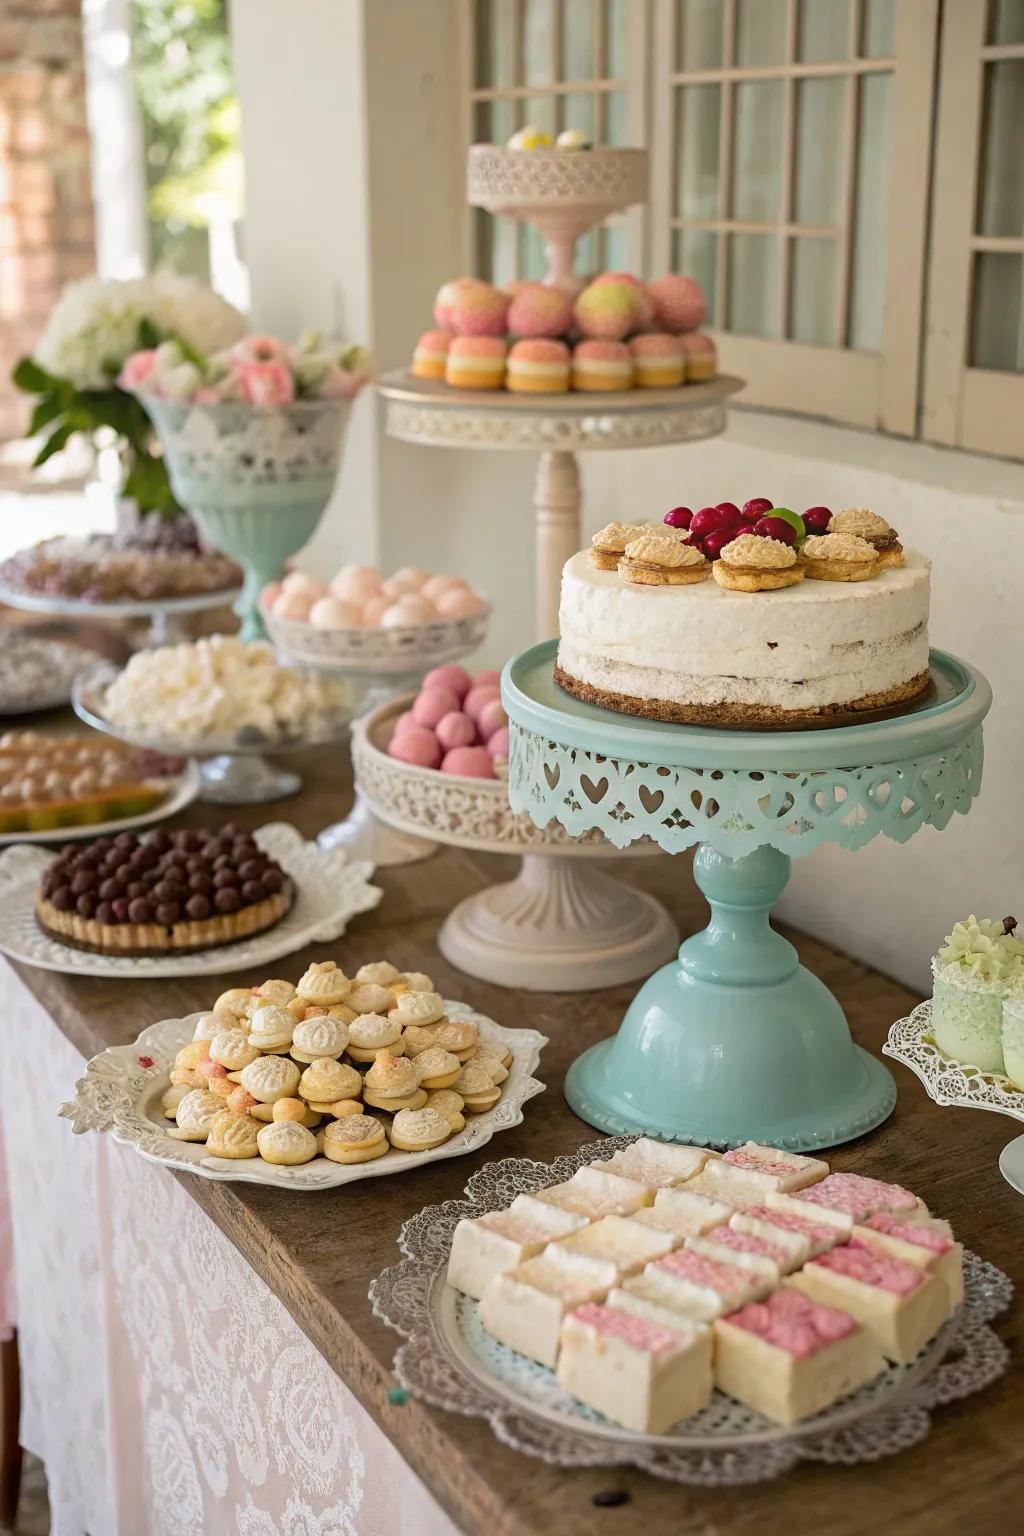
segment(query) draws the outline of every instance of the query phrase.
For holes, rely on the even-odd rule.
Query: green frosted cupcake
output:
[[[937,1045],[944,1054],[986,1072],[1005,1072],[1003,1045],[1003,1002],[1011,983],[1024,976],[1024,946],[1013,937],[1014,920],[978,919],[972,914],[965,922],[957,923],[932,963],[933,985],[932,1031]]]
[[[1014,981],[1002,1004],[1002,1043],[1005,1074],[1018,1089],[1024,1090],[1024,978]]]

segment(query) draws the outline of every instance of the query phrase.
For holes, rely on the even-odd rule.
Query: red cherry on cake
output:
[[[717,507],[708,506],[701,509],[694,514],[690,524],[690,532],[694,539],[701,538],[714,531],[718,531],[725,526],[721,513]]]
[[[734,529],[717,529],[707,534],[702,542],[702,549],[707,559],[713,561],[718,559],[722,549],[734,540],[736,536]]]
[[[798,536],[796,529],[784,519],[770,516],[760,518],[755,526],[754,531],[757,536],[767,537],[789,545],[795,545]]]
[[[670,510],[663,518],[663,522],[671,527],[686,529],[690,528],[693,515],[692,509],[680,506]]]
[[[768,498],[758,497],[746,501],[743,505],[742,512],[751,522],[755,522],[759,517],[772,510],[773,504]]]
[[[743,522],[732,531],[732,538],[738,538],[744,535],[753,535],[755,532],[755,522]]]
[[[802,514],[804,524],[809,534],[823,534],[827,532],[832,516],[830,509],[823,506],[816,506],[808,509]]]
[[[722,520],[719,526],[723,528],[735,528],[742,520],[740,509],[733,503],[726,501],[716,505],[715,510],[719,513]]]

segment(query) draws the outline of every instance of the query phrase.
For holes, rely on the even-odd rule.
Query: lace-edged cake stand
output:
[[[463,777],[404,764],[386,754],[395,719],[413,702],[411,696],[388,703],[355,723],[351,739],[358,791],[378,820],[405,833],[425,834],[446,845],[521,856],[516,879],[489,887],[461,901],[444,921],[437,941],[443,956],[463,972],[502,986],[548,991],[588,991],[637,979],[675,953],[679,934],[662,904],[592,867],[591,861],[615,854],[598,831],[578,840],[555,823],[541,830],[526,816],[511,813],[505,782]],[[640,843],[633,853],[657,854],[654,844]]]
[[[509,803],[544,828],[554,819],[575,837],[598,829],[619,849],[644,836],[673,854],[697,846],[693,875],[712,908],[709,927],[682,943],[677,961],[654,973],[631,1004],[617,1035],[585,1052],[568,1070],[565,1096],[580,1118],[610,1133],[635,1131],[721,1147],[752,1139],[798,1151],[833,1146],[872,1130],[892,1112],[897,1091],[883,1063],[853,1044],[843,1010],[824,984],[798,963],[795,948],[769,927],[769,911],[787,883],[791,861],[827,841],[855,851],[880,834],[902,843],[925,825],[943,829],[956,812],[966,813],[980,789],[983,721],[992,701],[985,677],[952,655],[931,651],[932,689],[920,706],[882,721],[813,730],[748,732],[675,726],[625,716],[582,703],[558,688],[552,677],[557,641],[522,652],[504,668],[501,693],[510,721]]]
[[[103,602],[23,592],[0,583],[0,603],[25,611],[62,618],[108,622],[147,618],[151,622],[145,638],[145,646],[154,648],[181,639],[185,633],[181,620],[189,616],[231,606],[239,597],[242,589],[238,587],[172,598]]]
[[[751,1485],[777,1476],[804,1460],[839,1465],[873,1461],[919,1443],[929,1434],[931,1410],[984,1389],[1006,1371],[1009,1351],[988,1324],[1009,1306],[1014,1286],[1005,1274],[973,1254],[964,1252],[965,1303],[928,1348],[909,1367],[888,1366],[873,1382],[810,1419],[784,1429],[716,1391],[709,1407],[662,1436],[644,1436],[619,1428],[564,1393],[551,1372],[489,1338],[478,1321],[477,1303],[446,1286],[446,1271],[453,1233],[459,1219],[506,1207],[516,1196],[570,1177],[580,1166],[629,1143],[626,1138],[592,1144],[547,1166],[528,1159],[506,1159],[484,1166],[468,1182],[465,1199],[428,1207],[403,1225],[398,1241],[405,1258],[373,1281],[369,1294],[375,1313],[406,1339],[396,1353],[394,1367],[398,1380],[415,1395],[447,1411],[485,1419],[501,1442],[524,1454],[564,1467],[630,1465],[663,1478],[700,1486]]]
[[[562,565],[581,547],[581,497],[577,452],[661,446],[708,438],[724,431],[728,398],[743,388],[743,381],[725,374],[707,382],[662,390],[639,389],[598,394],[519,395],[506,391],[464,391],[397,371],[385,375],[377,386],[387,406],[386,424],[389,435],[410,443],[439,447],[534,450],[540,452],[534,500],[536,517],[535,584],[536,633],[541,640],[556,633]]]
[[[500,1040],[513,1055],[498,1104],[480,1115],[467,1115],[464,1129],[433,1150],[410,1153],[391,1148],[381,1157],[363,1164],[341,1165],[321,1156],[299,1166],[272,1165],[259,1158],[232,1160],[209,1155],[204,1144],[182,1142],[167,1134],[171,1126],[159,1104],[178,1050],[193,1038],[199,1012],[182,1019],[165,1020],[146,1028],[132,1045],[109,1048],[88,1063],[84,1077],[78,1080],[74,1099],[62,1105],[59,1114],[71,1121],[75,1132],[110,1130],[117,1142],[134,1147],[139,1154],[166,1167],[218,1181],[253,1183],[292,1190],[330,1189],[368,1177],[379,1177],[411,1170],[427,1163],[469,1154],[487,1144],[495,1134],[521,1124],[525,1102],[542,1092],[545,1085],[533,1076],[547,1038],[532,1029],[507,1029],[458,1002],[444,1003],[449,1018],[474,1022],[483,1040]]]
[[[178,741],[152,739],[112,724],[103,709],[104,692],[119,670],[111,664],[104,662],[75,678],[71,703],[80,720],[99,731],[139,747],[146,747],[171,755],[188,755],[198,760],[201,779],[200,798],[207,802],[225,805],[267,804],[296,794],[303,785],[299,775],[268,762],[263,754],[274,756],[320,747],[337,746],[345,742],[357,704],[354,693],[350,707],[324,723],[323,733],[303,739],[267,739],[254,731],[251,736],[243,732],[231,740],[209,740],[184,746]]]
[[[1024,1122],[1024,1091],[1016,1087],[1009,1078],[999,1073],[983,1072],[978,1067],[949,1058],[936,1045],[931,1025],[932,1002],[927,998],[906,1017],[893,1023],[882,1049],[884,1054],[908,1067],[921,1081],[929,1097],[940,1106],[987,1110]],[[999,1158],[999,1168],[1007,1182],[1020,1193],[1024,1194],[1024,1136],[1019,1136],[1005,1146]]]

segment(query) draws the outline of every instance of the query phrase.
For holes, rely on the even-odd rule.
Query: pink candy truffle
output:
[[[422,589],[423,595],[435,601],[441,593],[452,588],[457,588],[461,590],[468,590],[468,584],[461,578],[443,574],[437,574],[429,578],[424,584]]]
[[[461,701],[469,691],[473,681],[465,669],[456,665],[446,665],[435,668],[426,674],[421,685],[421,690],[444,689],[455,693]]]
[[[480,280],[470,277],[464,277],[450,280],[442,285],[437,294],[433,309],[434,318],[439,326],[449,329],[451,308],[457,296],[462,289],[469,288],[477,285]]]
[[[501,673],[499,669],[490,669],[482,671],[474,676],[472,680],[472,686],[494,686],[496,687],[500,685]]]
[[[525,285],[515,296],[508,311],[506,322],[508,331],[514,336],[526,338],[554,338],[562,336],[571,328],[573,321],[573,296],[560,289],[539,283]]]
[[[419,728],[411,709],[401,714],[396,720],[393,729],[393,738],[396,737],[411,728],[415,729]]]
[[[309,616],[311,624],[316,628],[330,630],[353,628],[361,626],[361,609],[355,604],[330,595],[319,599],[314,603]]]
[[[669,274],[647,284],[647,292],[653,302],[657,320],[665,330],[677,334],[696,329],[704,320],[706,313],[706,302],[701,288],[692,278],[679,274]]]
[[[372,598],[378,596],[381,591],[381,580],[378,572],[373,567],[347,565],[340,570],[330,584],[331,594],[343,600],[364,605]]]
[[[460,712],[460,699],[453,691],[446,689],[431,689],[420,693],[412,705],[411,712],[417,725],[434,730],[442,719],[448,714]]]
[[[507,724],[507,716],[499,697],[486,702],[479,710],[476,719],[480,735],[487,742],[495,732]]]
[[[286,620],[303,621],[308,620],[313,602],[313,596],[300,590],[283,590],[275,602],[273,611],[275,616]]]
[[[496,731],[487,739],[487,749],[493,758],[508,759],[509,753],[509,729],[507,724]]]
[[[419,593],[406,593],[397,599],[383,614],[380,621],[382,628],[398,628],[411,627],[426,624],[437,618],[439,610],[431,601]]]
[[[450,306],[451,327],[458,337],[499,337],[504,335],[506,328],[506,318],[510,305],[509,296],[485,283],[479,282],[467,287],[460,287]]]
[[[475,723],[479,723],[480,716],[485,706],[493,701],[500,701],[500,689],[493,684],[474,685],[462,703],[462,709]]]
[[[442,751],[432,730],[417,726],[412,726],[399,734],[393,735],[388,748],[389,755],[398,760],[416,766],[435,769],[441,765]]]
[[[456,586],[445,589],[435,600],[437,611],[442,617],[455,619],[467,617],[484,611],[486,604],[479,596],[463,587]]]
[[[472,720],[460,711],[453,711],[443,716],[436,726],[437,740],[443,751],[472,746],[477,742],[477,730]]]
[[[369,598],[362,606],[362,625],[367,628],[378,628],[385,613],[389,611],[392,606],[391,600],[382,593]]]
[[[634,321],[636,329],[646,329],[652,324],[655,316],[654,303],[642,281],[630,273],[620,272],[606,272],[597,276],[593,281],[593,287],[609,283],[623,283],[632,289],[634,302]]]
[[[464,746],[454,748],[445,754],[441,763],[441,772],[462,776],[489,779],[496,777],[490,755],[487,748],[482,746]]]

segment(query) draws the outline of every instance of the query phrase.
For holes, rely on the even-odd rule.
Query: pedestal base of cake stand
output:
[[[296,794],[302,788],[302,781],[298,774],[278,768],[258,755],[237,756],[222,754],[200,762],[201,788],[200,798],[207,802],[225,805],[244,805],[270,803]]]
[[[1024,1194],[1024,1135],[1016,1138],[1005,1146],[999,1158],[999,1170],[1006,1181],[1019,1193]]]
[[[462,901],[446,919],[438,937],[439,948],[447,960],[465,973],[497,985],[537,991],[587,991],[633,981],[665,962],[675,951],[679,936],[666,910],[653,898],[591,867],[590,862],[555,854],[524,854],[518,875],[510,882],[493,886]]]
[[[322,849],[344,848],[351,858],[369,860],[375,868],[389,868],[419,862],[437,851],[438,843],[388,825],[374,815],[365,797],[357,786],[353,808],[348,817],[326,828],[318,835],[317,842]]]
[[[703,844],[694,858],[694,876],[711,907],[711,923],[681,945],[677,959],[652,975],[632,1003],[616,1036],[588,1050],[568,1070],[565,1093],[572,1109],[587,1122],[613,1134],[638,1132],[723,1148],[751,1139],[797,1151],[834,1146],[868,1132],[888,1117],[895,1105],[896,1086],[885,1066],[853,1043],[843,1011],[825,985],[799,964],[795,948],[769,927],[769,910],[788,882],[790,858],[768,846],[734,860]]]

